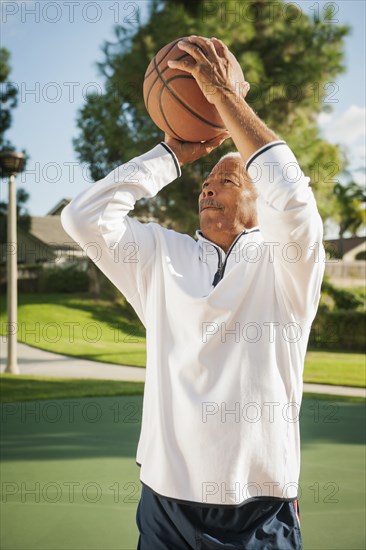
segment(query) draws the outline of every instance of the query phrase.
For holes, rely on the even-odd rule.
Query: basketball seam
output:
[[[165,115],[164,111],[162,107],[162,102],[161,97],[163,89],[164,91],[164,86],[161,87],[159,94],[159,104],[160,112],[162,115],[166,124],[170,130],[179,140],[184,141],[185,141],[182,136],[181,136],[172,128]]]
[[[168,51],[163,55],[158,64],[159,65],[167,56],[179,41],[181,39],[177,39],[172,45]],[[148,78],[154,71],[154,69],[152,69],[149,74],[145,74],[145,75],[144,79]],[[184,56],[190,55],[188,54],[184,54]],[[155,61],[156,57],[156,55],[154,58]],[[154,67],[155,69],[155,66]]]
[[[153,69],[147,74],[145,74],[144,83],[156,70],[156,76],[149,89],[146,96],[146,107],[149,113],[149,101],[152,90],[157,81],[160,80],[162,86],[159,92],[158,101],[160,113],[169,129],[178,139],[182,140],[183,138],[175,131],[173,129],[171,125],[168,121],[164,112],[162,102],[162,94],[164,89],[166,89],[168,94],[175,98],[176,102],[182,106],[185,110],[198,120],[202,121],[206,125],[214,129],[225,130],[225,127],[211,122],[196,112],[181,99],[177,95],[169,85],[169,83],[178,78],[183,78],[193,80],[195,80],[193,76],[189,75],[176,75],[166,80],[164,78],[164,74],[170,67],[166,67],[160,70],[159,66],[174,48],[180,39],[174,41],[171,46],[157,63],[156,55],[153,59]],[[189,56],[187,54],[183,54],[175,60],[181,60]]]
[[[225,130],[225,127],[212,123],[197,113],[193,111],[190,107],[185,104],[167,84],[168,83],[175,79],[182,78],[191,79],[194,77],[183,75],[176,75],[165,81],[161,78],[163,85],[159,93],[159,104],[161,108],[161,97],[162,91],[166,88],[174,97],[177,101],[179,103],[188,111],[197,118],[206,124],[214,128],[221,129]],[[162,114],[164,112],[161,110]]]
[[[146,107],[148,111],[148,106],[150,94],[155,83],[159,80],[159,72],[157,68],[157,65],[154,66],[154,72],[156,68],[156,71],[157,75],[148,92],[146,98]],[[183,54],[183,55],[177,58],[176,60],[179,61],[184,58],[189,56],[187,55],[189,54]],[[161,72],[160,74],[162,74],[169,69],[169,67],[165,67]],[[154,63],[156,63],[155,59],[154,58]]]

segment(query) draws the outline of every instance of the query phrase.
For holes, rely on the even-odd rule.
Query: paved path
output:
[[[334,395],[346,396],[350,396],[361,397],[366,398],[366,388],[361,388],[342,386],[336,386],[332,385],[320,384],[304,383],[304,392],[311,393],[318,393]]]
[[[145,369],[138,367],[123,366],[86,360],[44,351],[24,344],[18,343],[18,365],[21,374],[63,378],[85,378],[106,379],[132,381],[145,381]],[[1,346],[0,371],[4,372],[6,364],[6,356],[7,355],[6,344],[1,337]]]
[[[120,380],[131,381],[145,381],[145,369],[138,367],[123,366],[97,362],[66,356],[45,351],[22,344],[18,342],[18,362],[20,374],[25,375],[33,375],[63,378],[86,378]],[[304,392],[366,397],[366,389],[362,388],[356,388],[318,384],[304,384]],[[0,371],[4,372],[6,364],[6,339],[1,336],[1,348]]]

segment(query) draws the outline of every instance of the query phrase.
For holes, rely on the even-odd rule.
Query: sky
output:
[[[64,197],[72,198],[92,183],[86,166],[79,163],[71,141],[79,134],[76,125],[77,112],[84,104],[88,93],[102,93],[104,79],[98,75],[96,62],[104,60],[101,47],[105,41],[114,39],[113,29],[116,24],[125,24],[133,28],[137,26],[136,18],[137,14],[145,21],[147,10],[147,1],[91,1],[85,0],[39,1],[31,0],[15,1],[1,0],[1,46],[10,50],[12,71],[9,78],[18,88],[18,106],[13,112],[13,124],[5,136],[20,150],[25,149],[30,157],[26,171],[17,177],[17,186],[25,188],[31,195],[26,207],[32,216],[45,215]],[[353,176],[360,183],[364,183],[365,151],[365,22],[365,2],[361,0],[342,0],[335,2],[296,0],[296,4],[306,13],[311,14],[316,11],[322,16],[326,4],[331,5],[333,12],[331,24],[348,24],[353,28],[345,43],[345,62],[348,70],[333,83],[328,83],[326,104],[332,108],[332,113],[322,112],[318,120],[322,135],[330,142],[342,144],[347,149]],[[3,182],[1,186],[1,200],[7,200],[7,192]]]

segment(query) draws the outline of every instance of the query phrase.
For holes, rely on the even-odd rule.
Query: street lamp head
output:
[[[0,161],[1,177],[8,177],[12,175],[15,176],[19,173],[24,169],[25,161],[25,157],[23,153],[17,152],[10,150],[4,150],[0,152]]]

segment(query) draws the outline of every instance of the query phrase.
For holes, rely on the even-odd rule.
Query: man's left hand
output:
[[[223,143],[226,139],[230,137],[230,133],[228,131],[224,131],[214,138],[203,142],[185,142],[175,139],[167,134],[165,134],[165,143],[172,149],[176,156],[180,165],[191,163],[212,152],[216,148]]]

